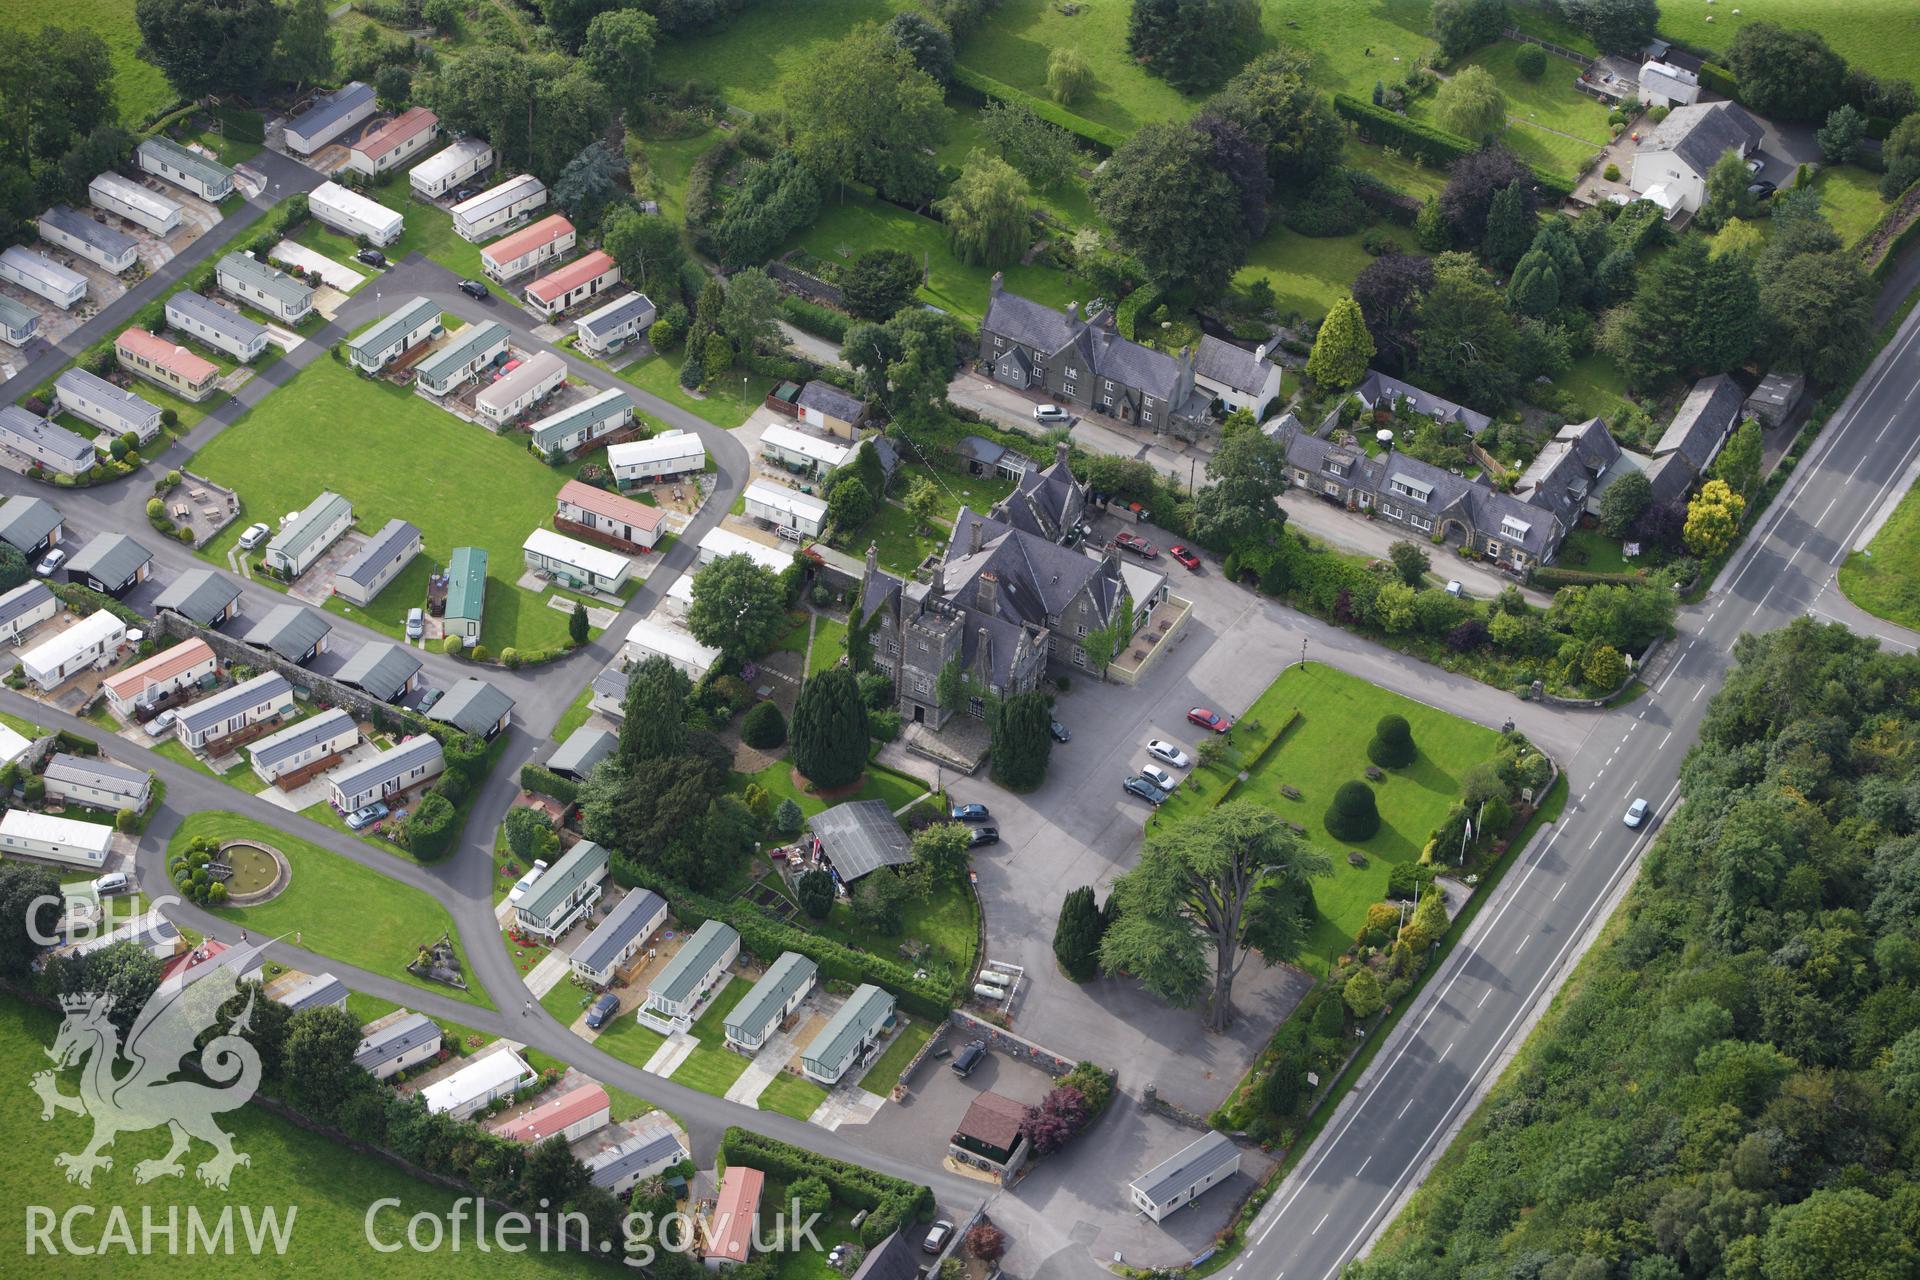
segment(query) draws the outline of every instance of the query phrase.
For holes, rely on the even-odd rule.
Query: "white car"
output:
[[[1183,769],[1191,767],[1191,760],[1186,753],[1171,743],[1158,739],[1152,739],[1145,745],[1148,753],[1166,764]]]
[[[1158,766],[1149,764],[1140,766],[1138,771],[1140,775],[1164,792],[1172,792],[1176,785],[1176,779],[1166,770]]]
[[[1638,829],[1646,822],[1650,809],[1649,802],[1643,798],[1638,798],[1633,801],[1625,815],[1624,822],[1630,828]]]
[[[146,735],[156,739],[172,731],[177,721],[177,716],[174,710],[168,709],[160,712],[147,721],[143,727]]]
[[[516,904],[521,900],[547,868],[549,864],[543,859],[536,859],[528,871],[514,886],[508,896],[509,903]]]
[[[1072,415],[1058,404],[1041,404],[1034,407],[1033,416],[1037,422],[1048,423],[1063,423],[1069,421]]]
[[[67,554],[63,549],[55,548],[48,552],[36,567],[35,571],[38,576],[45,578],[52,578],[67,560]]]
[[[266,524],[257,522],[247,527],[241,535],[238,541],[238,546],[243,550],[252,550],[268,537],[270,530]]]
[[[128,875],[123,872],[110,872],[94,880],[93,887],[96,893],[101,897],[128,892],[131,886]]]

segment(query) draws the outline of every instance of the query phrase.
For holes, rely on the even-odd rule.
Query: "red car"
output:
[[[1169,555],[1190,571],[1197,571],[1200,567],[1199,557],[1184,545],[1175,544],[1169,548]]]
[[[1233,723],[1228,717],[1206,708],[1192,708],[1187,714],[1188,721],[1199,727],[1223,734],[1232,729]]]
[[[1121,530],[1114,538],[1115,545],[1143,559],[1155,559],[1158,555],[1156,548],[1150,543],[1134,534]]]

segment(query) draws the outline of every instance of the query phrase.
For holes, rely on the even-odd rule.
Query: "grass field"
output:
[[[749,373],[736,367],[717,383],[706,388],[700,396],[694,396],[680,386],[678,380],[686,353],[682,348],[643,359],[620,370],[617,376],[696,415],[714,425],[727,429],[740,425],[776,384],[777,379]]]
[[[884,1097],[888,1095],[913,1057],[932,1035],[931,1029],[922,1022],[907,1019],[902,1015],[902,1026],[886,1049],[872,1065],[860,1082],[862,1088]]]
[[[924,559],[944,545],[950,533],[950,527],[938,527],[932,532],[918,532],[913,519],[904,508],[890,503],[882,503],[864,528],[836,540],[842,550],[862,559],[868,545],[876,546],[879,566],[897,574],[908,575],[913,573]]]
[[[979,910],[967,885],[949,882],[938,885],[925,899],[908,899],[902,914],[903,926],[898,935],[884,935],[856,924],[850,904],[837,901],[827,919],[821,923],[800,916],[796,922],[811,930],[866,952],[892,959],[901,958],[900,946],[911,941],[926,945],[927,950],[914,964],[931,972],[937,981],[972,972],[978,946]]]
[[[1608,538],[1597,529],[1576,529],[1568,535],[1556,559],[1556,564],[1562,567],[1597,573],[1620,573],[1631,572],[1639,566],[1625,558],[1620,541]],[[1585,559],[1579,558],[1584,551]]]
[[[771,1111],[805,1121],[827,1096],[826,1090],[802,1075],[782,1071],[769,1083],[759,1096],[756,1104],[758,1109]]]
[[[625,1012],[613,1019],[599,1034],[593,1042],[597,1047],[635,1067],[642,1067],[665,1042],[666,1037],[641,1025],[631,1012]]]
[[[249,794],[257,794],[268,786],[246,762],[236,765],[223,774],[216,773],[206,763],[172,736],[150,748],[176,763],[211,777],[216,777]]]
[[[1348,165],[1371,173],[1403,192],[1421,199],[1431,196],[1438,196],[1445,186],[1448,177],[1444,168],[1421,161],[1416,157],[1390,155],[1384,148],[1362,143],[1350,137],[1343,153],[1343,160]]]
[[[816,625],[807,663],[806,674],[811,677],[835,665],[846,652],[847,627],[845,623],[822,617]]]
[[[590,685],[580,691],[562,714],[552,733],[552,740],[556,742],[564,742],[567,737],[587,721],[593,712],[590,706],[593,691]]]
[[[1276,222],[1264,237],[1251,248],[1247,264],[1236,274],[1235,284],[1243,289],[1255,279],[1264,277],[1274,290],[1277,309],[1283,316],[1292,311],[1307,317],[1320,317],[1349,292],[1353,280],[1372,259],[1362,246],[1363,232],[1340,237],[1316,238],[1301,236]],[[1407,252],[1417,251],[1409,228],[1381,224],[1371,230],[1396,242]]]
[[[77,1208],[75,1243],[98,1243],[107,1226],[109,1205],[129,1216],[137,1239],[143,1209],[162,1227],[179,1211],[178,1253],[168,1253],[165,1234],[155,1237],[152,1253],[111,1246],[110,1258],[42,1255],[20,1273],[48,1279],[99,1275],[104,1267],[133,1280],[167,1280],[204,1265],[199,1257],[188,1260],[187,1210],[197,1210],[211,1229],[223,1211],[232,1210],[234,1237],[244,1242],[240,1213],[272,1210],[293,1224],[284,1256],[239,1254],[219,1264],[224,1272],[321,1280],[348,1274],[366,1280],[408,1280],[454,1268],[454,1254],[378,1253],[367,1241],[364,1226],[370,1206],[389,1197],[398,1203],[380,1211],[375,1227],[383,1241],[404,1240],[407,1221],[414,1213],[451,1214],[455,1195],[423,1185],[394,1167],[250,1106],[221,1114],[219,1122],[251,1162],[234,1173],[230,1189],[210,1188],[195,1176],[194,1167],[212,1151],[198,1142],[188,1155],[186,1176],[138,1184],[133,1172],[138,1161],[163,1156],[169,1143],[164,1128],[121,1133],[111,1150],[114,1168],[97,1174],[91,1190],[68,1182],[53,1163],[56,1154],[81,1150],[93,1126],[87,1118],[63,1112],[44,1124],[24,1087],[30,1075],[48,1066],[43,1050],[57,1034],[58,1016],[9,998],[0,999],[0,1063],[14,1082],[16,1104],[0,1110],[0,1133],[14,1156],[3,1184],[10,1204],[43,1206],[57,1216]],[[493,1251],[487,1266],[488,1275],[513,1279],[579,1276],[585,1265],[576,1258]],[[14,1211],[0,1227],[0,1252],[26,1258],[26,1215]],[[75,1074],[66,1072],[62,1091],[74,1092]]]
[[[1840,571],[1838,580],[1843,593],[1855,604],[1878,617],[1904,626],[1920,628],[1920,488],[1910,489],[1864,551],[1850,553]]]
[[[188,815],[168,845],[169,856],[180,851],[196,836],[255,839],[279,849],[288,859],[293,875],[288,888],[271,901],[247,908],[219,907],[213,913],[260,936],[301,935],[300,947],[442,995],[491,1008],[491,1001],[476,988],[465,992],[414,978],[404,970],[419,948],[435,942],[444,933],[460,938],[447,910],[432,897],[330,851],[229,811],[210,811]]]
[[[1626,398],[1627,385],[1624,373],[1612,359],[1603,353],[1594,351],[1575,361],[1567,373],[1556,382],[1556,389],[1572,394],[1578,402],[1581,412],[1589,416],[1608,416],[1617,412]]]
[[[515,586],[524,564],[520,546],[530,530],[547,523],[562,477],[514,442],[460,420],[407,391],[360,377],[342,363],[322,358],[195,455],[191,469],[238,490],[248,514],[200,550],[203,557],[224,568],[227,552],[250,519],[301,509],[324,487],[352,500],[359,528],[372,531],[394,516],[408,519],[423,531],[425,552],[356,617],[396,637],[402,636],[406,610],[423,602],[427,575],[459,545],[479,545],[489,552],[488,587],[482,641],[497,654],[505,647],[552,648],[566,643],[568,615],[544,605],[544,596]]]
[[[1252,776],[1234,793],[1307,828],[1307,839],[1331,859],[1333,875],[1313,884],[1320,914],[1299,962],[1315,972],[1348,946],[1369,905],[1383,898],[1391,865],[1416,860],[1428,836],[1458,797],[1462,776],[1474,765],[1491,756],[1497,735],[1492,731],[1391,693],[1317,663],[1288,668],[1240,719],[1258,718],[1270,731],[1279,728],[1297,708],[1301,717],[1259,764],[1250,766]],[[1338,841],[1326,832],[1323,815],[1339,785],[1364,778],[1365,747],[1379,718],[1393,712],[1408,720],[1419,753],[1414,763],[1373,784],[1382,821],[1379,831],[1365,842]],[[1198,769],[1160,812],[1156,821],[1177,821],[1214,803],[1231,773]],[[1356,849],[1365,855],[1367,866],[1351,866],[1346,855]],[[1302,792],[1300,801],[1283,795],[1284,784]],[[1200,779],[1204,791],[1194,792],[1190,779]]]
[[[1768,20],[1788,28],[1808,28],[1818,31],[1832,48],[1851,63],[1876,74],[1911,80],[1920,64],[1920,10],[1902,0],[1742,0],[1738,16],[1725,3],[1709,8],[1696,1],[1662,6],[1658,31],[1724,53],[1743,24]]]
[[[1507,100],[1507,112],[1515,124],[1504,139],[1524,158],[1543,164],[1542,155],[1552,156],[1554,168],[1561,168],[1565,154],[1577,162],[1591,156],[1609,142],[1608,108],[1571,86],[1578,71],[1570,61],[1549,56],[1546,73],[1530,82],[1517,71],[1513,61],[1523,45],[1517,41],[1502,40],[1477,50],[1453,66],[1453,72],[1474,64],[1485,68],[1494,77]],[[1410,105],[1411,116],[1431,122],[1436,98],[1429,93]]]
[[[45,24],[90,30],[100,35],[107,45],[115,75],[115,97],[121,121],[130,128],[176,99],[159,69],[136,56],[142,37],[134,19],[135,0],[82,0],[51,6],[32,0],[0,0],[0,29],[18,33],[36,31]]]

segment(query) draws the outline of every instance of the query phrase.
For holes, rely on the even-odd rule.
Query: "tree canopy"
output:
[[[1156,282],[1168,287],[1210,296],[1222,290],[1245,256],[1246,241],[1240,193],[1228,176],[1214,167],[1211,141],[1185,124],[1153,123],[1142,127],[1118,149],[1094,179],[1091,188],[1094,205],[1122,243]]]
[[[141,36],[142,57],[159,67],[177,93],[188,99],[215,93],[255,97],[268,87],[274,69],[276,48],[287,12],[272,0],[136,0],[135,17]]]
[[[854,674],[845,666],[835,666],[808,678],[797,701],[790,726],[791,755],[796,769],[817,787],[829,790],[851,785],[865,769],[869,739],[865,709]]]
[[[689,630],[699,642],[743,658],[755,658],[768,651],[787,628],[785,595],[777,575],[742,552],[716,558],[694,574],[693,601],[686,616]]]
[[[1029,244],[1032,209],[1027,180],[1006,161],[977,149],[969,152],[960,173],[944,196],[932,204],[945,226],[947,243],[957,259],[968,265],[1003,265],[1018,258]]]
[[[1262,38],[1258,0],[1133,0],[1127,34],[1126,51],[1156,75],[1186,93],[1196,93],[1220,85],[1253,54]]]
[[[867,21],[821,49],[811,59],[807,74],[790,80],[785,101],[793,123],[795,153],[824,182],[851,179],[869,184],[889,199],[914,202],[927,198],[937,186],[937,166],[923,150],[943,138],[949,116],[940,86],[883,27]]]

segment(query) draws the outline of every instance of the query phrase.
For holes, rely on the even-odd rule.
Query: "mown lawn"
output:
[[[1920,63],[1920,26],[1911,10],[1891,0],[1742,0],[1738,16],[1725,3],[1709,8],[1703,4],[1663,5],[1658,28],[1662,35],[1675,37],[1724,53],[1743,24],[1768,20],[1788,29],[1807,28],[1817,30],[1829,45],[1851,64],[1875,74],[1911,79]]]
[[[652,356],[621,369],[617,376],[717,426],[730,429],[741,424],[753,410],[762,404],[767,394],[776,385],[777,379],[749,373],[736,366],[717,383],[710,385],[697,397],[680,387],[678,379],[686,355],[683,348]]]
[[[866,526],[835,540],[840,549],[859,558],[864,558],[866,548],[871,545],[877,548],[877,559],[880,566],[898,575],[911,575],[926,558],[944,545],[951,532],[950,527],[935,527],[932,532],[923,532],[917,527],[913,518],[904,508],[890,503],[882,503]]]
[[[459,947],[459,936],[449,912],[432,897],[326,849],[229,811],[208,811],[188,815],[168,845],[169,857],[182,851],[191,840],[203,834],[219,839],[250,838],[277,848],[288,858],[293,877],[285,891],[270,901],[246,908],[218,907],[213,913],[259,936],[301,936],[300,947],[436,993],[491,1008],[491,1001],[476,987],[463,991],[414,978],[404,967],[416,957],[417,950],[450,933]]]
[[[1575,529],[1568,535],[1556,560],[1557,566],[1599,573],[1622,573],[1634,571],[1639,565],[1624,558],[1621,541],[1608,538],[1596,529]]]
[[[691,1035],[701,1043],[671,1075],[674,1081],[716,1096],[723,1096],[745,1071],[752,1059],[725,1048],[725,1018],[751,989],[752,983],[736,975],[713,1000],[691,1028]]]
[[[1373,260],[1361,245],[1365,231],[1339,237],[1313,238],[1300,235],[1275,222],[1265,236],[1251,248],[1247,263],[1235,276],[1235,285],[1243,290],[1256,279],[1264,278],[1273,289],[1280,315],[1295,311],[1305,318],[1323,316],[1335,303],[1348,294],[1354,278]],[[1382,224],[1369,229],[1394,241],[1403,251],[1416,252],[1411,229]]]
[[[593,691],[590,685],[580,691],[562,714],[552,733],[552,741],[563,742],[575,730],[582,726],[590,717],[592,713],[590,703]]]
[[[498,297],[517,304],[517,295],[488,278],[481,268],[480,245],[468,242],[454,232],[451,215],[443,210],[412,198],[410,182],[402,171],[385,185],[375,187],[366,192],[369,197],[404,216],[406,226],[399,240],[382,250],[390,261],[398,262],[413,252],[419,252],[466,279],[478,280]],[[350,245],[351,240],[324,229],[320,234]],[[352,260],[351,248],[345,260]]]
[[[1854,164],[1822,170],[1814,182],[1820,197],[1821,207],[1844,244],[1852,245],[1868,232],[1887,210],[1878,192],[1878,176]]]
[[[211,777],[215,777],[249,794],[257,794],[268,786],[246,762],[235,765],[223,773],[217,773],[200,758],[173,737],[167,737],[163,741],[151,745],[151,749],[176,763]]]
[[[1393,156],[1382,147],[1366,144],[1350,136],[1343,153],[1343,160],[1349,166],[1372,173],[1399,190],[1420,199],[1439,195],[1448,180],[1445,168],[1424,162],[1411,155]]]
[[[630,1010],[620,1014],[607,1025],[593,1042],[597,1047],[634,1066],[642,1068],[667,1038],[641,1025]]]
[[[902,1015],[902,1026],[891,1043],[869,1069],[861,1081],[861,1087],[870,1092],[883,1096],[888,1095],[913,1057],[932,1035],[931,1029],[922,1022],[907,1019]]]
[[[721,139],[716,129],[707,129],[690,137],[669,139],[643,139],[642,146],[653,191],[665,215],[677,221],[684,220],[686,190],[694,162]]]
[[[768,1084],[756,1101],[758,1109],[771,1111],[805,1121],[827,1097],[827,1091],[802,1075],[783,1071]]]
[[[1578,403],[1580,412],[1589,416],[1607,417],[1617,413],[1625,400],[1628,388],[1624,373],[1614,361],[1602,352],[1593,351],[1574,362],[1567,373],[1556,382],[1555,389],[1571,394]]]
[[[1570,61],[1549,55],[1546,70],[1538,79],[1529,81],[1516,68],[1515,59],[1524,44],[1503,39],[1473,52],[1452,67],[1449,74],[1471,65],[1482,66],[1494,77],[1506,98],[1509,117],[1571,135],[1590,143],[1589,154],[1605,145],[1610,140],[1607,106],[1572,87],[1579,69]],[[1409,111],[1415,118],[1430,119],[1436,98],[1431,93],[1420,98]]]
[[[775,804],[786,798],[793,798],[808,817],[829,807],[828,802],[811,793],[802,791],[792,782],[790,761],[783,759],[754,774],[733,774],[729,786],[729,790],[742,791],[749,782],[757,782],[773,796]],[[927,793],[924,783],[870,764],[863,785],[857,793],[832,803],[840,803],[851,800],[879,799],[885,801],[891,810],[898,810]]]
[[[524,564],[520,546],[531,529],[547,523],[562,477],[516,443],[456,418],[406,390],[360,377],[342,363],[322,358],[194,455],[191,468],[238,491],[246,513],[200,551],[203,557],[224,568],[227,552],[250,520],[303,508],[324,487],[353,501],[358,529],[374,531],[392,517],[403,517],[422,529],[424,552],[366,609],[333,602],[329,605],[399,639],[407,610],[423,603],[427,576],[459,545],[481,545],[490,555],[482,642],[497,654],[505,647],[550,649],[567,643],[568,615],[545,605],[545,596],[515,586]]]
[[[971,973],[978,946],[978,906],[968,885],[952,882],[939,884],[925,899],[909,899],[902,914],[903,927],[897,935],[882,934],[857,924],[848,903],[837,901],[826,921],[813,921],[803,916],[795,918],[800,925],[869,953],[897,960],[904,959],[903,943],[921,943],[929,949],[914,963],[930,971],[936,980]]]
[[[661,41],[653,64],[662,83],[692,79],[715,86],[727,104],[757,113],[780,107],[785,82],[810,70],[820,55],[839,41],[858,22],[884,23],[899,9],[914,7],[911,0],[809,0],[804,4],[772,4],[747,7],[704,32],[692,32]]]
[[[1301,717],[1259,763],[1239,762],[1252,776],[1234,793],[1307,828],[1307,839],[1333,862],[1332,875],[1313,884],[1320,914],[1301,957],[1302,966],[1316,972],[1349,944],[1369,905],[1383,898],[1391,865],[1417,860],[1427,839],[1457,799],[1465,772],[1492,755],[1497,733],[1381,689],[1317,662],[1288,668],[1240,718],[1257,719],[1272,733],[1298,708]],[[1364,842],[1338,841],[1325,830],[1324,814],[1338,786],[1363,778],[1368,762],[1365,751],[1378,719],[1391,712],[1406,717],[1419,753],[1414,763],[1373,785],[1382,822],[1379,832]],[[1232,773],[1197,768],[1157,816],[1156,823],[1176,822],[1213,804]],[[1346,855],[1355,849],[1365,855],[1366,867],[1351,866]],[[1280,788],[1291,785],[1303,795],[1298,801],[1287,797]]]
[[[816,624],[807,664],[806,675],[811,677],[835,665],[846,652],[847,625],[842,622],[822,617]]]
[[[1838,580],[1843,593],[1855,604],[1878,617],[1907,627],[1920,627],[1920,489],[1910,489],[1865,550],[1851,553],[1841,568]]]

